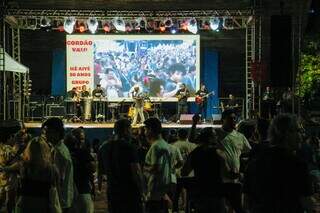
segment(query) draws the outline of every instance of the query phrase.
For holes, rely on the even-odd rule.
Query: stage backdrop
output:
[[[168,98],[173,96],[180,87],[183,82],[191,92],[195,92],[199,88],[200,70],[200,35],[67,35],[66,41],[67,59],[66,67],[67,81],[67,90],[71,90],[74,87],[81,88],[82,85],[86,85],[92,91],[97,83],[104,89],[109,100],[119,100],[129,97],[134,87],[139,86],[143,92],[151,97],[163,97]]]
[[[202,48],[201,55],[201,60],[198,60],[201,65],[201,69],[200,74],[196,82],[200,81],[206,84],[209,91],[214,91],[216,95],[210,96],[208,106],[208,110],[207,114],[209,119],[211,114],[217,114],[221,113],[217,109],[219,106],[218,94],[219,94],[218,88],[219,88],[218,84],[219,74],[219,56],[217,51],[213,49],[209,48]],[[53,78],[52,87],[52,95],[59,95],[64,96],[66,92],[65,84],[66,80],[66,76],[69,71],[65,69],[65,55],[66,55],[64,50],[55,50],[53,53],[52,80]],[[195,104],[192,104],[191,113],[196,113],[196,108]],[[196,83],[196,87],[198,87],[200,83]]]

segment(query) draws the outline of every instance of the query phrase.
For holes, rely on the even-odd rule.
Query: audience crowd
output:
[[[120,119],[115,123],[113,133],[106,141],[100,144],[96,139],[91,143],[86,143],[85,129],[81,127],[66,131],[62,120],[58,118],[50,118],[43,123],[40,135],[31,135],[19,121],[0,121],[0,205],[5,212],[28,212],[37,213],[56,212],[71,213],[75,212],[93,213],[95,195],[105,186],[107,195],[108,213],[165,213],[170,212],[227,213],[295,213],[314,212],[315,204],[314,195],[319,191],[320,175],[320,142],[317,136],[307,135],[297,116],[290,114],[280,114],[272,120],[259,119],[236,124],[236,116],[233,110],[225,110],[222,114],[222,127],[217,129],[209,127],[197,128],[199,116],[195,114],[191,129],[170,130],[162,129],[161,122],[156,118],[148,118],[142,127],[132,129],[130,120]]]

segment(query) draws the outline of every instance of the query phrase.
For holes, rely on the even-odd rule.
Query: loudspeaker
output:
[[[287,15],[275,15],[271,17],[271,31],[270,37],[271,35],[270,56],[270,75],[271,85],[274,87],[287,87],[292,86],[292,77],[293,79],[292,70],[292,21],[291,16]]]
[[[192,122],[192,116],[193,118],[194,114],[181,114],[180,117],[180,124],[192,124],[193,120]]]
[[[65,112],[65,108],[64,106],[56,105],[50,105],[48,106],[47,104],[48,108],[48,112],[49,110],[48,116],[51,117],[64,117],[66,113]]]
[[[41,119],[45,116],[44,113],[44,106],[45,105],[41,104],[33,103],[35,104],[30,104],[30,114],[29,114],[32,120],[37,119]]]
[[[212,123],[215,124],[221,124],[222,123],[221,118],[222,114],[212,114]]]

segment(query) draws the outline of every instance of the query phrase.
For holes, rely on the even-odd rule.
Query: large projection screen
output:
[[[125,98],[129,98],[134,86],[139,86],[142,91],[150,97],[168,98],[173,97],[175,93],[183,82],[193,94],[200,86],[200,39],[199,35],[67,35],[66,40],[67,61],[66,65],[67,85],[67,92],[74,87],[80,88],[83,84],[92,91],[98,83],[100,84],[109,100],[121,101]]]

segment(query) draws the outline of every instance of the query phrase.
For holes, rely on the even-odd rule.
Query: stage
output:
[[[65,123],[65,128],[76,128],[81,126],[85,128],[86,129],[111,129],[114,127],[114,123],[87,123],[89,122],[83,123],[73,123],[67,122],[69,123]],[[162,126],[163,128],[168,129],[191,128],[191,124],[187,124],[167,123],[163,123]],[[31,128],[39,128],[41,127],[41,123],[39,122],[28,122],[26,123],[25,124],[26,128],[30,129]],[[210,122],[203,124],[198,124],[197,127],[198,128],[212,127],[213,128],[219,128],[222,126],[220,125],[212,124],[211,122],[209,123]],[[135,125],[137,126],[133,126],[133,128],[138,128],[142,125]]]
[[[83,123],[77,123],[65,122],[65,126],[66,132],[67,134],[71,129],[79,127],[84,127],[86,136],[86,140],[88,140],[88,142],[92,142],[92,141],[97,139],[100,141],[105,141],[109,139],[113,132],[114,123],[87,123],[89,122]],[[37,136],[40,134],[41,122],[27,122],[26,121],[25,126],[32,135]],[[187,129],[191,128],[191,124],[187,124],[167,123],[163,123],[162,125],[163,129],[165,129],[169,130],[174,129],[187,128]],[[199,124],[197,125],[197,129],[206,128],[204,127],[220,128],[221,126],[222,125],[211,124],[213,123],[209,122],[205,124]],[[137,125],[132,128],[137,128],[141,127],[141,125]]]

